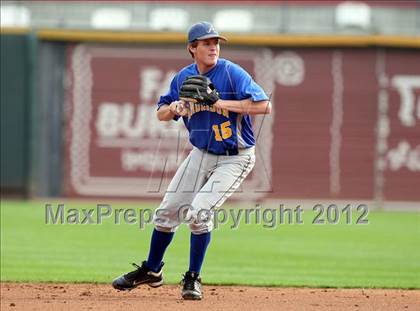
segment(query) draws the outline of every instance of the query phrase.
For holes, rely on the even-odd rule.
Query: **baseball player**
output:
[[[189,267],[182,280],[182,295],[183,299],[198,300],[202,299],[202,294],[200,272],[213,227],[213,211],[222,205],[225,201],[239,186],[252,169],[255,162],[255,141],[250,114],[268,114],[271,110],[271,103],[263,90],[251,77],[247,72],[238,65],[225,59],[219,58],[220,47],[218,41],[226,41],[209,22],[200,22],[189,28],[187,49],[194,60],[192,64],[180,70],[172,80],[168,93],[162,96],[157,104],[157,116],[160,121],[174,122],[182,119],[189,133],[189,139],[194,148],[180,166],[170,183],[162,201],[154,216],[154,226],[148,258],[139,266],[135,264],[136,269],[115,279],[112,284],[117,290],[130,290],[141,284],[147,284],[153,288],[163,285],[163,276],[162,271],[164,254],[180,224],[187,220],[191,231]]]

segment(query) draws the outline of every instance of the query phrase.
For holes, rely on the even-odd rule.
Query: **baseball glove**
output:
[[[210,80],[210,79],[202,75],[195,75],[193,76],[189,76],[183,83],[180,90],[179,94],[179,98],[185,101],[190,102],[196,102],[201,104],[210,106],[214,104],[219,98],[219,94]]]

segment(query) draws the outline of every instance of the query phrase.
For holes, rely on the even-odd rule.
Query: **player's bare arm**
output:
[[[240,100],[224,100],[220,99],[213,105],[217,108],[225,109],[234,112],[244,114],[248,114],[252,115],[257,114],[270,114],[272,109],[271,102],[268,100],[257,101],[255,102],[250,99]]]
[[[157,112],[157,118],[161,121],[168,121],[172,120],[175,115],[175,110],[173,109],[174,103],[173,103],[170,105],[163,105]],[[171,110],[171,105],[172,105],[172,109]]]

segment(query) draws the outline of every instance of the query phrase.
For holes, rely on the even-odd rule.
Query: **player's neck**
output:
[[[198,72],[200,73],[198,74],[204,74],[208,72],[213,68],[215,67],[217,63],[213,65],[209,66],[206,65],[202,63],[198,63],[196,62]]]

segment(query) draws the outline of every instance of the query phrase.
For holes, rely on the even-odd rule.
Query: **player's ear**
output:
[[[193,46],[193,44],[188,44],[187,47],[187,49],[193,59],[194,59],[194,53],[196,52],[196,48],[197,47]]]
[[[191,53],[195,53],[196,51],[196,47],[195,47],[191,44],[190,43],[187,47],[188,51]]]

